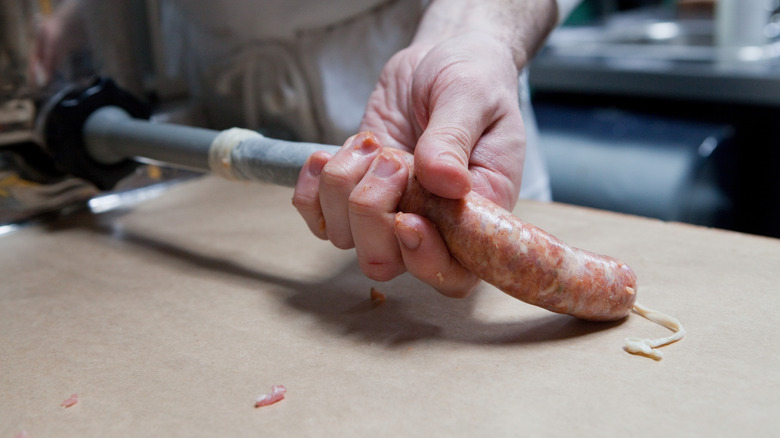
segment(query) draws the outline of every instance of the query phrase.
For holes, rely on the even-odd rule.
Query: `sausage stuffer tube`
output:
[[[151,112],[147,105],[121,89],[108,78],[96,78],[84,86],[65,89],[51,100],[40,113],[38,122],[39,136],[62,171],[89,180],[101,189],[108,190],[130,173],[142,162],[154,162],[201,171],[213,172],[229,179],[260,181],[293,187],[301,167],[313,152],[323,150],[335,153],[339,147],[326,145],[285,141],[265,137],[254,131],[239,129],[218,131],[179,125],[148,122]]]
[[[84,142],[89,155],[100,164],[113,165],[129,158],[141,161],[152,161],[202,171],[209,171],[228,179],[269,182],[277,185],[294,186],[301,168],[311,153],[324,150],[334,154],[338,150],[337,146],[279,140],[266,137],[256,132],[237,128],[219,131],[161,123],[154,123],[133,118],[123,109],[113,106],[107,106],[97,110],[89,116],[84,126]]]

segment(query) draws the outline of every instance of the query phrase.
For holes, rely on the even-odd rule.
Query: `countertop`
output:
[[[662,349],[666,357],[659,361],[626,353],[622,348],[626,336],[661,337],[671,332],[634,314],[617,323],[589,323],[527,305],[485,285],[463,300],[444,298],[407,275],[386,283],[373,282],[360,274],[352,251],[341,251],[311,236],[290,203],[292,189],[231,182],[207,176],[176,185],[162,195],[129,208],[102,213],[78,212],[51,222],[29,225],[0,238],[0,437],[99,436],[627,436],[771,436],[779,429],[780,395],[780,240],[555,204],[520,201],[514,213],[578,247],[618,257],[632,266],[639,276],[638,302],[677,317],[688,331],[685,339]],[[288,389],[285,399],[273,405],[255,409],[255,397],[280,384]],[[372,286],[387,295],[384,304],[371,303]],[[79,403],[66,409],[59,404],[75,392]]]

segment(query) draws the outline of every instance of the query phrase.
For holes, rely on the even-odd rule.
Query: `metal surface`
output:
[[[530,81],[533,88],[540,91],[579,92],[615,95],[696,100],[780,107],[780,42],[767,39],[763,44],[749,45],[726,45],[719,42],[715,23],[712,18],[682,19],[661,10],[654,10],[617,14],[602,24],[589,26],[563,27],[553,33],[543,51],[535,58],[530,71]]]
[[[777,172],[779,131],[776,122],[780,109],[780,27],[775,16],[766,29],[777,31],[767,34],[766,43],[755,45],[732,45],[719,41],[714,16],[685,17],[656,9],[639,13],[619,13],[594,26],[564,27],[557,30],[531,64],[529,78],[536,106],[542,103],[624,109],[640,113],[733,126],[733,159],[724,164],[724,170],[734,175],[734,230],[780,237],[780,179]],[[540,121],[540,130],[545,134],[544,122]]]
[[[632,62],[627,59],[617,60],[568,58],[551,55],[537,58],[530,72],[530,85],[537,91],[592,93],[620,96],[634,96],[673,99],[684,99],[720,103],[734,103],[780,107],[780,74],[768,71],[732,70],[721,70],[713,66],[668,62]]]
[[[96,110],[87,120],[84,127],[84,136],[88,152],[97,161],[103,164],[114,164],[126,159],[142,159],[174,164],[195,170],[208,171],[208,150],[218,131],[168,124],[157,124],[134,118],[118,107],[109,106]]]
[[[109,106],[97,110],[89,116],[84,127],[84,138],[87,150],[93,159],[102,164],[114,164],[129,158],[141,161],[149,161],[203,171],[210,171],[209,152],[220,131],[161,123],[155,123],[132,118],[120,108]],[[230,150],[230,168],[233,179],[267,182],[287,186],[294,186],[301,168],[312,152],[324,150],[334,154],[338,150],[337,146],[286,141],[265,137],[259,135],[255,138],[245,139]]]
[[[728,125],[697,122],[644,114],[611,108],[565,106],[541,103],[535,107],[540,127],[540,141],[550,173],[553,197],[556,201],[660,219],[724,228],[731,227],[734,206],[732,180],[726,164],[733,160],[732,130]]]

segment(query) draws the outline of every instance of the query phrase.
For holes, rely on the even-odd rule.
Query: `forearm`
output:
[[[478,32],[488,34],[505,44],[510,51],[518,70],[522,69],[543,43],[546,38],[556,25],[558,16],[556,0],[433,0],[425,12],[413,41],[414,44],[435,44],[447,38],[471,32]]]

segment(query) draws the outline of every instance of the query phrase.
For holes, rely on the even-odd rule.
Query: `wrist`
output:
[[[447,39],[469,33],[479,33],[493,38],[503,44],[510,50],[517,69],[521,70],[536,52],[557,23],[558,15],[557,0],[499,0],[495,1],[475,0],[433,0],[427,9],[421,21],[412,43],[424,47],[431,47]]]

